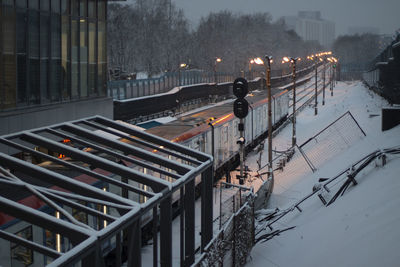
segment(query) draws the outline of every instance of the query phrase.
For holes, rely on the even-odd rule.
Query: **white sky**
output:
[[[336,23],[336,35],[347,34],[349,26],[368,26],[378,28],[381,34],[393,34],[395,30],[400,29],[400,15],[399,17],[400,4],[400,0],[297,0],[200,0],[172,0],[178,7],[183,9],[187,17],[196,25],[201,17],[205,16],[211,12],[216,12],[222,10],[230,10],[234,12],[248,13],[259,12],[268,12],[272,15],[274,20],[282,16],[291,15],[296,15],[298,11],[305,10],[314,10],[321,11],[323,18],[330,20]]]

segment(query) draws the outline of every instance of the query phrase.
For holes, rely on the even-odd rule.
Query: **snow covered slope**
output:
[[[373,164],[356,177],[358,185],[349,187],[345,194],[328,207],[324,206],[318,197],[314,196],[301,205],[303,212],[295,210],[273,225],[275,230],[295,226],[293,230],[287,231],[267,242],[257,244],[252,251],[251,258],[246,266],[399,266],[400,258],[400,157],[389,157],[388,164],[382,167],[375,168]],[[321,106],[321,95],[319,96],[318,115],[314,117],[314,108],[307,108],[297,116],[297,138],[299,145],[349,110],[366,133],[366,137],[355,143],[348,149],[321,165],[314,174],[305,166],[295,172],[281,173],[275,181],[274,191],[270,200],[269,208],[285,209],[312,191],[312,187],[320,177],[332,177],[366,155],[378,149],[400,146],[400,125],[386,132],[381,132],[381,108],[387,106],[387,102],[364,87],[361,82],[344,83],[340,82],[334,89],[334,97],[327,90],[325,106]],[[274,139],[273,147],[279,150],[287,149],[291,139],[291,126],[289,125]],[[248,158],[247,162],[250,168],[256,168],[252,162],[256,161]]]

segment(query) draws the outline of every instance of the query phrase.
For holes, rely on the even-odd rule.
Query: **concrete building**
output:
[[[106,26],[107,0],[1,0],[0,5],[0,135],[95,115],[100,115],[111,118],[113,114],[112,99],[107,97],[106,90],[107,56],[106,51]]]
[[[322,45],[327,48],[331,46],[335,38],[335,25],[333,22],[322,19],[320,11],[299,11],[297,16],[285,16],[284,19],[287,26],[288,30],[293,30],[301,37],[306,41],[318,41]]]

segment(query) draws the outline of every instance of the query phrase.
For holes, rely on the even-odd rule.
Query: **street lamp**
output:
[[[181,69],[187,68],[189,66],[185,63],[182,63],[179,65],[178,72],[179,86],[183,85],[181,83]]]
[[[293,109],[292,119],[293,125],[292,142],[292,146],[293,148],[296,144],[296,99],[296,62],[301,60],[301,58],[295,57],[297,58],[288,57],[284,57],[282,61],[283,65],[285,63],[290,63],[292,67],[293,87],[293,105],[292,103]]]
[[[249,79],[252,79],[252,70],[251,65],[254,64],[255,64],[254,59],[250,59],[249,64]]]
[[[273,63],[273,59],[272,56],[265,55],[266,64],[261,58],[256,58],[254,59],[254,63],[260,65],[264,65],[266,70],[265,72],[266,74],[267,98],[268,100],[268,160],[269,164],[268,175],[268,179],[273,179],[272,158],[272,106],[271,85],[271,63]]]
[[[223,62],[222,61],[222,59],[218,57],[216,57],[214,63],[214,81],[215,83],[219,82],[217,80],[217,63]]]
[[[315,115],[319,114],[318,113],[318,109],[317,105],[318,103],[317,101],[318,95],[317,86],[318,88],[317,81],[317,72],[318,74],[317,68],[318,70],[316,56],[312,55],[307,57],[308,59],[314,62],[315,76]],[[314,60],[315,58],[315,62]]]

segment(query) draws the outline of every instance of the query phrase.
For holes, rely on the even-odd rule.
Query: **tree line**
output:
[[[196,28],[192,28],[183,11],[167,0],[137,0],[132,4],[109,3],[108,8],[108,59],[110,68],[119,68],[128,72],[134,72],[144,71],[152,75],[167,71],[176,71],[181,63],[189,64],[193,68],[212,71],[214,66],[216,57],[222,58],[222,62],[218,64],[218,70],[226,72],[238,72],[248,69],[249,58],[261,57],[267,54],[277,59],[286,56],[306,56],[322,49],[317,42],[305,42],[293,31],[287,29],[282,19],[273,22],[270,13],[261,13],[249,15],[233,13],[229,11],[216,12],[202,18]]]

